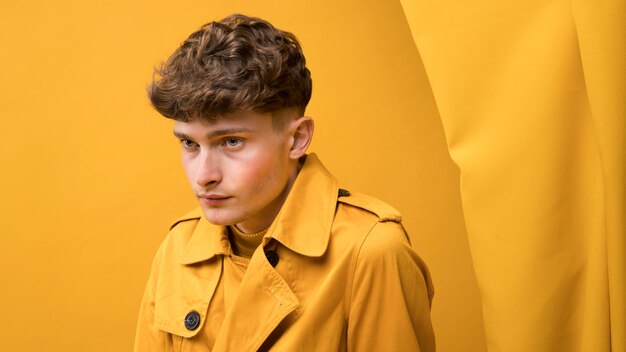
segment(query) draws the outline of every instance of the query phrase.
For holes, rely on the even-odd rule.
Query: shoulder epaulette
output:
[[[347,196],[341,196],[338,198],[338,202],[348,204],[363,209],[376,215],[379,217],[380,221],[388,221],[401,222],[402,217],[398,210],[397,210],[390,205],[378,199],[368,195],[356,192],[349,192]]]
[[[203,215],[201,208],[198,207],[190,212],[174,221],[170,226],[170,230],[174,228],[179,223],[191,220],[196,220],[200,219]]]

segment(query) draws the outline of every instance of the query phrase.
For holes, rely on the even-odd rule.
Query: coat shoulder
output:
[[[342,196],[338,198],[338,202],[364,210],[377,216],[379,221],[382,222],[390,221],[399,223],[402,219],[400,212],[390,205],[383,201],[363,193],[354,192],[350,192],[350,194],[346,196]]]
[[[203,215],[201,208],[198,207],[172,222],[170,226],[170,230],[174,229],[175,227],[181,223],[190,221],[199,220]]]

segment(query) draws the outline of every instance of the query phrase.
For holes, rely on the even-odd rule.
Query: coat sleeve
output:
[[[357,255],[349,303],[347,340],[348,344],[348,351],[435,351],[435,343],[430,314],[430,307],[433,291],[427,267],[412,249],[403,227],[400,223],[390,221],[377,223],[364,240]]]
[[[161,247],[153,260],[150,276],[146,285],[140,309],[135,337],[134,352],[149,352],[172,351],[171,339],[167,333],[157,328],[154,323],[155,301],[155,293],[159,275],[161,252]]]

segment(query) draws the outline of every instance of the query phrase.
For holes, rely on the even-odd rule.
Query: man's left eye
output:
[[[243,141],[239,138],[233,137],[229,137],[224,140],[224,143],[229,147],[235,147],[239,146],[242,142]]]

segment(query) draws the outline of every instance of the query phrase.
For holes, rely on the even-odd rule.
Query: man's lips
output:
[[[224,195],[222,194],[199,194],[198,197],[199,201],[204,204],[209,205],[218,205],[222,203],[231,198],[231,196]]]
[[[213,199],[219,199],[230,198],[230,196],[225,195],[221,194],[209,193],[200,193],[202,194],[198,194],[199,199],[200,198]]]

